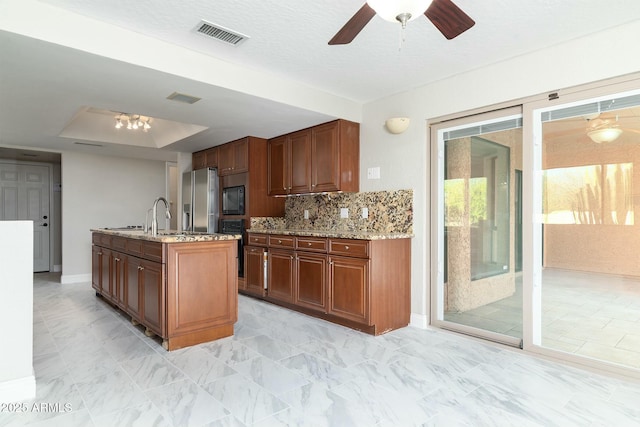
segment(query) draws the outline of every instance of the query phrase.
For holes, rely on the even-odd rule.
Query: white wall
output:
[[[62,193],[62,283],[90,281],[91,265],[91,236],[90,229],[144,224],[146,211],[151,208],[155,199],[159,196],[164,196],[166,191],[165,162],[93,155],[74,152],[64,152],[61,161],[63,186]],[[159,216],[159,227],[164,229],[164,217]]]
[[[429,264],[430,230],[430,186],[429,182],[430,166],[427,121],[432,118],[554,91],[565,88],[640,71],[640,55],[630,54],[637,51],[637,41],[640,34],[640,20],[629,24],[466,73],[368,104],[364,108],[361,129],[361,191],[405,188],[414,190],[414,238],[412,244],[412,324],[424,325],[428,318],[430,278]],[[405,116],[411,118],[411,125],[405,133],[393,136],[384,129],[384,120],[395,116]],[[381,180],[367,180],[367,167],[381,166]],[[600,52],[604,54],[603,61],[596,58]]]
[[[33,221],[0,221],[0,299],[0,322],[2,326],[0,360],[0,402],[14,402],[35,397],[36,387],[32,364],[33,357]]]

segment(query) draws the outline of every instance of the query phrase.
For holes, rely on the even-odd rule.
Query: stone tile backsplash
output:
[[[356,193],[337,193],[295,196],[287,198],[285,205],[285,218],[263,217],[251,218],[251,228],[307,230],[336,230],[370,232],[399,233],[413,233],[413,190],[397,190]],[[340,212],[344,208],[348,209],[348,218],[341,218]],[[368,208],[368,218],[362,218],[362,208]],[[309,219],[304,219],[304,210],[308,211]]]

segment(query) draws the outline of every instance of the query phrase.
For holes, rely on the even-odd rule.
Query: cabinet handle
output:
[[[99,255],[103,255],[103,253],[101,252],[96,253]]]
[[[140,266],[136,267],[139,268],[137,269],[141,271],[144,270],[144,267]]]
[[[308,246],[312,246],[312,243],[310,242],[308,242]]]
[[[293,260],[293,256],[290,255],[290,260]]]
[[[278,240],[278,244],[281,244],[283,242],[280,240]]]
[[[347,250],[349,250],[349,246],[347,245],[345,245],[344,249]]]
[[[116,257],[113,259],[117,262],[121,261],[120,260],[120,258]]]
[[[251,252],[255,252],[257,250],[255,249],[251,249]]]
[[[254,241],[257,242],[258,240],[258,238],[254,238]]]

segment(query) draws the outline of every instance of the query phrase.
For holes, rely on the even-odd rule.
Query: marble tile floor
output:
[[[605,274],[587,273],[557,269],[544,269],[542,279],[542,342],[544,346],[557,350],[611,362],[640,369],[640,278]],[[455,322],[517,337],[522,337],[522,280],[520,276],[516,283],[516,293],[512,296],[463,313],[448,313],[445,318]]]
[[[516,350],[433,329],[406,328],[374,337],[245,297],[239,298],[239,316],[235,336],[167,353],[155,339],[146,337],[140,327],[132,326],[128,317],[96,297],[89,284],[60,285],[56,276],[37,273],[34,282],[34,367],[37,384],[37,398],[25,405],[67,403],[71,411],[0,413],[0,426],[207,426],[212,427],[237,426],[381,426],[640,426],[640,382],[627,381],[536,358]]]

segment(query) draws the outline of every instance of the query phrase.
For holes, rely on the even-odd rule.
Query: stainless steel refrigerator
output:
[[[182,180],[182,227],[183,231],[192,231],[199,232],[216,233],[218,228],[219,196],[219,188],[217,172],[216,168],[205,168],[183,173]]]

